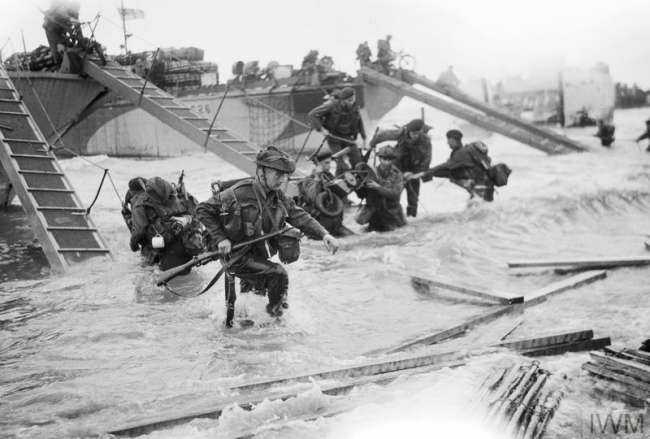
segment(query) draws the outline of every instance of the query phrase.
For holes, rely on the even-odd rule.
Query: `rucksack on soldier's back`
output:
[[[495,186],[501,187],[507,185],[509,176],[512,171],[505,163],[499,163],[490,167],[488,173],[489,178],[491,179]]]

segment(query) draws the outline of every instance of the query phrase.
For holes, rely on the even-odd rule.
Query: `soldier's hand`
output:
[[[405,180],[409,180],[413,178],[414,176],[415,175],[411,172],[405,172],[403,173],[403,177]]]
[[[331,235],[329,234],[328,234],[323,237],[323,242],[328,251],[329,251],[333,254],[335,254],[339,248],[339,244],[338,240]]]
[[[373,189],[376,188],[380,188],[381,186],[380,184],[373,180],[371,180],[366,183],[366,187],[369,188]]]
[[[229,255],[231,251],[232,245],[231,241],[228,239],[224,239],[223,241],[219,242],[217,246],[217,250],[222,254],[225,255]]]

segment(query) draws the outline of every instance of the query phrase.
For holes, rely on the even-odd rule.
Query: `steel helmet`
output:
[[[382,147],[378,150],[376,154],[378,157],[382,157],[395,158],[396,156],[394,149],[390,146],[388,145]]]
[[[265,167],[274,169],[286,173],[290,174],[294,172],[296,168],[294,161],[285,153],[281,151],[276,147],[271,145],[267,147],[258,153],[256,159],[256,164],[260,167]]]

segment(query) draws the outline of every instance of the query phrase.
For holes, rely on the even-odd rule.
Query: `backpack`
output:
[[[494,184],[494,185],[499,187],[507,185],[509,176],[512,171],[505,163],[499,163],[489,168],[488,175],[490,179]]]

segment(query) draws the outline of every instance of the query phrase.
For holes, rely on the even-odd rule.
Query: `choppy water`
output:
[[[128,249],[128,236],[115,194],[106,186],[92,215],[114,254],[113,262],[89,262],[62,276],[52,276],[31,247],[31,236],[16,207],[0,218],[0,434],[24,437],[70,437],[105,431],[136,416],[187,410],[227,394],[227,388],[251,380],[344,366],[364,360],[362,353],[391,345],[428,331],[447,328],[487,309],[475,303],[445,300],[415,292],[410,286],[407,271],[435,274],[473,286],[522,294],[561,278],[549,271],[517,276],[505,266],[507,260],[525,258],[642,255],[650,224],[650,157],[630,141],[639,134],[649,111],[629,110],[616,112],[617,141],[613,150],[602,149],[591,136],[595,128],[570,130],[568,134],[595,147],[591,153],[549,157],[496,135],[485,138],[494,160],[507,162],[514,170],[509,186],[500,189],[494,203],[468,206],[464,191],[438,179],[423,186],[421,215],[404,228],[389,234],[359,234],[343,241],[343,248],[333,257],[316,242],[304,242],[302,260],[289,266],[291,308],[281,322],[268,322],[262,297],[241,296],[237,313],[263,324],[248,330],[225,330],[222,287],[193,300],[181,300],[153,286],[151,269],[140,266],[138,257]],[[352,411],[313,422],[299,421],[258,431],[258,437],[393,437],[397,435],[413,437],[489,437],[489,431],[478,432],[467,409],[472,393],[491,365],[513,359],[507,354],[477,359],[467,367],[399,380],[385,387],[367,386],[344,398],[324,396],[316,388],[293,401],[266,403],[249,413],[233,407],[219,421],[203,420],[150,434],[154,437],[231,437],[262,425],[267,421],[352,404]],[[606,280],[559,295],[525,311],[524,322],[512,336],[523,336],[574,329],[593,329],[597,337],[610,335],[615,344],[637,347],[650,333],[650,268],[625,268],[609,272]],[[623,407],[592,392],[594,380],[579,369],[587,354],[570,354],[542,359],[567,394],[551,426],[552,436],[575,438],[592,410]],[[143,161],[98,157],[91,160],[110,169],[122,193],[133,174],[175,179],[180,169],[186,170],[188,191],[207,199],[211,179],[235,177],[238,171],[211,155],[200,154],[171,160]],[[102,173],[80,158],[61,162],[84,202],[91,200]],[[511,317],[481,328],[466,337],[435,348],[442,351],[492,343]],[[443,133],[456,122],[449,117],[432,115],[435,163],[449,155]],[[402,123],[420,110],[407,102],[390,115],[383,124]],[[190,278],[197,284],[210,277],[216,267],[206,266]]]

